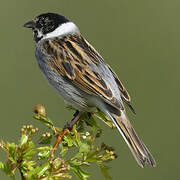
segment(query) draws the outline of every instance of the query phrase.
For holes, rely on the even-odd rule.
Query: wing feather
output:
[[[112,73],[117,84],[121,94],[121,96],[124,101],[128,106],[133,113],[136,114],[135,110],[131,104],[131,100],[130,96],[128,92],[125,88],[120,80],[116,74],[111,68],[108,64],[108,66],[109,68]]]
[[[51,69],[65,78],[69,79],[75,86],[79,88],[83,91],[89,94],[102,97],[106,102],[110,104],[114,107],[118,109],[123,109],[123,104],[114,97],[112,92],[108,84],[101,77],[98,72],[93,71],[90,67],[91,63],[97,65],[100,63],[105,63],[100,55],[96,51],[82,36],[76,35],[73,35],[62,38],[50,39],[45,41],[44,47],[51,56],[50,58],[49,65]],[[127,102],[130,102],[130,98],[127,92],[113,71],[109,67],[113,75],[121,93]]]

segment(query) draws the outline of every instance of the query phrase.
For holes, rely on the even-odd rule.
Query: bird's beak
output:
[[[27,28],[34,28],[35,27],[35,23],[32,19],[32,21],[30,21],[24,24],[23,26]]]

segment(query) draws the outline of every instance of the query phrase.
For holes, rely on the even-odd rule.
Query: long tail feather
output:
[[[157,166],[156,165],[156,163],[153,157],[147,148],[144,144],[139,138],[133,127],[127,117],[124,111],[121,111],[121,116],[119,116],[112,114],[107,114],[112,120],[123,137],[125,141],[129,147],[138,164],[143,168],[145,165],[149,165],[153,167]]]

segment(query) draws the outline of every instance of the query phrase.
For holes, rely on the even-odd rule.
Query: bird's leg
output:
[[[83,113],[77,110],[74,115],[74,118],[70,121],[72,122],[68,123],[65,125],[62,133],[58,133],[57,136],[56,142],[53,148],[52,153],[52,157],[54,157],[54,154],[58,146],[61,142],[63,138],[68,131],[68,130],[72,130],[72,128],[74,125],[79,119],[82,114]]]
[[[91,118],[92,114],[91,112],[87,112],[87,115],[89,119]]]
[[[64,131],[66,129],[71,130],[72,130],[72,129],[74,125],[75,123],[76,125],[76,123],[79,119],[82,114],[83,113],[77,110],[74,114],[74,118],[68,123],[64,126]]]

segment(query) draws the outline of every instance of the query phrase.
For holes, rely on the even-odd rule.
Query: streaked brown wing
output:
[[[119,89],[121,93],[121,96],[124,101],[128,106],[133,113],[136,114],[135,110],[134,109],[131,104],[131,100],[130,96],[128,92],[125,88],[122,83],[119,79],[115,72],[113,71],[109,65],[108,66],[112,73],[114,77]]]
[[[79,88],[86,93],[102,97],[105,101],[113,106],[118,109],[123,108],[123,106],[113,95],[111,90],[108,85],[101,77],[98,73],[89,68],[91,64],[98,64],[104,60],[101,57],[93,48],[82,36],[76,35],[72,35],[60,39],[58,38],[45,41],[44,47],[51,56],[50,65],[51,69],[62,76],[69,79],[75,86]]]

